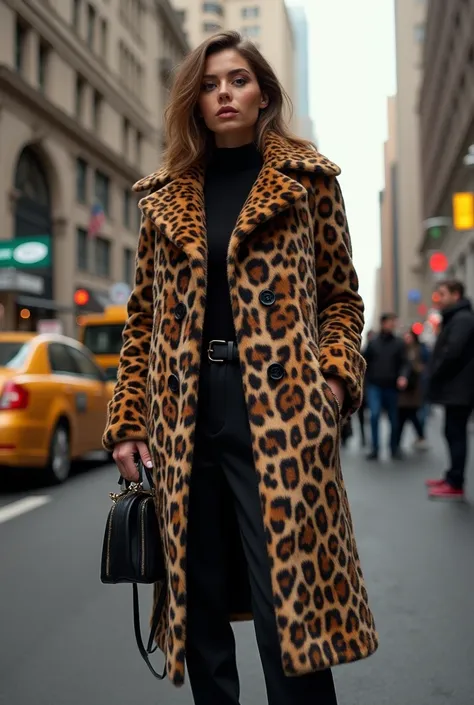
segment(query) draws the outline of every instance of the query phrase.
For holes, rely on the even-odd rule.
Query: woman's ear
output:
[[[260,104],[260,109],[265,109],[267,106],[268,108],[269,101],[268,97],[264,94],[262,94],[262,96]]]

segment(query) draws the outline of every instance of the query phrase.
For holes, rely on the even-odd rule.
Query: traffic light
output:
[[[90,294],[88,290],[83,288],[80,288],[75,291],[74,296],[74,303],[79,307],[84,307],[89,303],[90,299]]]
[[[453,194],[453,222],[455,230],[464,231],[474,229],[474,193],[466,192],[460,192]]]

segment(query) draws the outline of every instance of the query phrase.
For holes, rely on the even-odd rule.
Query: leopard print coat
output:
[[[287,675],[298,675],[367,657],[377,649],[377,636],[365,589],[339,457],[341,419],[338,405],[324,378],[334,375],[343,381],[348,394],[341,414],[346,417],[360,406],[365,364],[360,352],[363,312],[342,196],[337,179],[339,168],[317,152],[269,132],[265,141],[263,167],[239,216],[228,246],[227,273],[266,534],[283,668]],[[207,244],[203,191],[204,169],[198,165],[172,180],[162,170],[134,184],[135,191],[152,191],[138,202],[143,216],[136,261],[136,283],[130,298],[115,395],[110,403],[103,445],[110,451],[118,441],[147,439],[154,464],[157,509],[168,570],[167,585],[155,584],[155,600],[165,586],[168,600],[155,638],[166,656],[168,677],[176,686],[184,683],[186,626],[186,537],[190,479],[192,467],[206,293]],[[271,290],[273,303],[261,296],[263,290]],[[242,613],[229,615],[233,620],[249,617]],[[273,374],[277,362],[284,377]]]

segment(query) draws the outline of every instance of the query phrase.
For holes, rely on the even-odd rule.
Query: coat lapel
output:
[[[230,238],[228,253],[228,259],[235,257],[239,245],[256,228],[295,204],[306,192],[305,187],[292,176],[295,172],[322,172],[332,175],[339,175],[340,169],[318,152],[307,147],[297,145],[270,131],[266,138],[263,152],[264,164],[243,207]],[[140,200],[139,205],[142,211],[169,240],[184,250],[191,259],[196,260],[207,266],[207,245],[204,198],[204,168],[201,164],[190,168],[180,176],[171,181],[163,169],[135,183],[133,190],[138,191],[153,189],[152,193]]]

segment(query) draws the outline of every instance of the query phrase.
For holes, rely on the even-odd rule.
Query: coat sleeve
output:
[[[112,400],[109,402],[107,422],[103,437],[103,446],[111,452],[117,443],[130,440],[147,440],[146,419],[146,389],[148,370],[148,363],[153,323],[153,296],[155,236],[153,227],[149,220],[142,218],[138,245],[136,255],[135,283],[127,305],[127,319],[123,332],[123,344],[121,349],[117,380]]]
[[[345,211],[344,202],[338,181],[335,177],[325,175],[318,178],[316,193],[315,242],[320,365],[324,377],[337,377],[344,383],[346,391],[343,414],[353,413],[361,405],[363,396],[363,385],[366,363],[361,353],[361,336],[364,325],[364,305],[358,290],[358,279],[352,260],[352,246]]]

